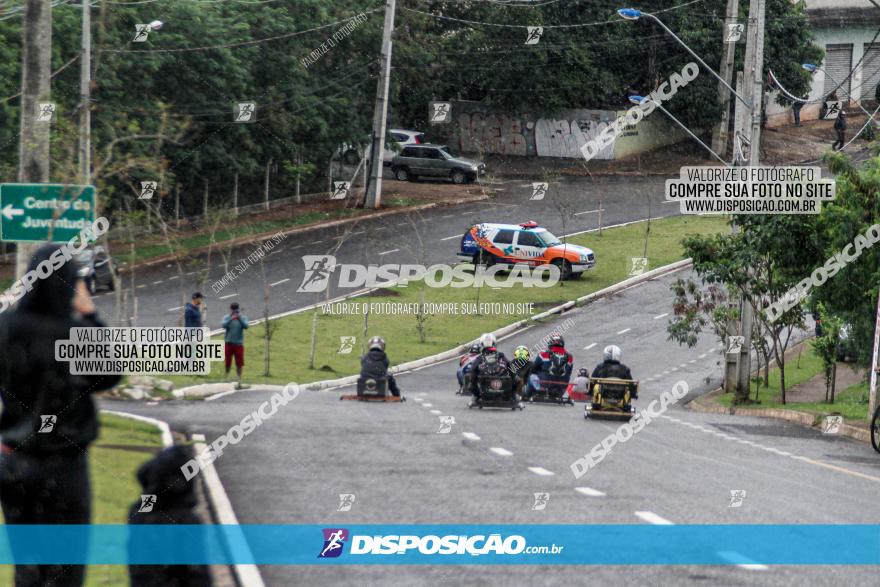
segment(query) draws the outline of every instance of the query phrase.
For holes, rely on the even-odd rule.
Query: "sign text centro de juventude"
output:
[[[69,241],[95,220],[95,186],[87,186],[56,184],[0,184],[0,240],[11,242],[42,242],[46,241],[61,242]]]

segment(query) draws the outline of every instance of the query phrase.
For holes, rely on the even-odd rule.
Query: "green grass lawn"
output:
[[[93,500],[92,524],[126,524],[128,507],[139,499],[141,488],[135,477],[138,467],[162,447],[160,431],[152,425],[108,414],[101,414],[100,436],[89,452],[89,457]],[[88,568],[86,584],[90,586],[128,586],[127,569],[124,565],[93,565]],[[11,565],[0,566],[0,585],[13,585]]]
[[[370,315],[365,338],[363,315],[325,315],[318,311],[316,369],[309,369],[308,363],[313,312],[306,312],[279,319],[273,336],[269,377],[263,377],[263,325],[252,326],[245,335],[245,382],[285,384],[292,381],[301,383],[350,375],[358,372],[362,341],[379,334],[386,339],[389,357],[394,365],[444,351],[477,338],[482,332],[494,330],[528,316],[524,313],[471,315],[437,315],[429,317],[426,324],[426,341],[420,342],[414,315]],[[563,282],[551,288],[525,288],[519,285],[509,289],[473,288],[429,288],[424,292],[426,303],[475,303],[479,294],[479,303],[535,303],[534,315],[554,305],[585,295],[626,279],[631,265],[630,257],[642,257],[646,224],[640,223],[604,231],[603,236],[591,233],[571,238],[570,242],[587,246],[595,250],[597,266],[579,279]],[[687,234],[707,234],[727,230],[727,223],[722,218],[682,216],[652,221],[648,250],[649,268],[655,268],[681,259],[684,255],[679,241]],[[418,303],[425,285],[419,281],[352,300],[351,303],[378,302]],[[204,377],[169,377],[178,388],[186,385],[224,380],[222,364],[214,362],[211,374]],[[357,342],[351,354],[338,354],[340,336],[357,336]],[[257,318],[258,300],[240,300],[251,320]],[[451,256],[457,243],[449,245]]]
[[[785,405],[780,402],[780,378],[778,369],[770,368],[770,388],[761,387],[759,396],[760,404],[736,405],[737,409],[761,409],[770,408],[789,409],[806,412],[818,415],[839,414],[843,415],[845,420],[867,420],[868,398],[867,383],[861,383],[842,390],[838,390],[833,404],[822,401],[805,403],[788,401]],[[805,382],[822,373],[822,361],[807,342],[800,357],[800,367],[796,355],[786,362],[786,389],[790,390],[793,386]],[[733,393],[725,393],[712,398],[717,404],[730,407],[733,399]]]

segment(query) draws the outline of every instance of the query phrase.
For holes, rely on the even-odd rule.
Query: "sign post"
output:
[[[37,183],[39,184],[0,184],[0,240],[11,242],[67,242],[95,221],[95,186],[89,186]]]

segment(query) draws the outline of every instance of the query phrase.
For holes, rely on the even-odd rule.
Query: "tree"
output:
[[[826,387],[825,402],[834,403],[834,394],[836,383],[837,348],[840,341],[840,332],[843,325],[843,320],[829,314],[824,305],[819,303],[817,309],[822,326],[822,333],[813,340],[812,345],[816,353],[822,360]]]

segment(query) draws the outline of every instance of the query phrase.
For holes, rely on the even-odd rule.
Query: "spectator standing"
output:
[[[805,102],[795,101],[792,106],[792,110],[794,118],[794,125],[797,127],[801,126],[801,122],[800,118],[801,110]],[[808,93],[801,96],[801,100],[807,100],[809,95]]]
[[[836,132],[837,139],[832,145],[832,150],[839,150],[843,148],[846,142],[846,132],[847,128],[846,111],[841,110],[834,124],[834,128]]]
[[[71,327],[104,327],[84,282],[78,276],[78,263],[69,260],[45,278],[38,279],[15,307],[0,315],[0,396],[4,405],[0,419],[0,500],[6,524],[89,524],[91,520],[91,494],[88,465],[88,447],[97,438],[99,424],[92,393],[113,387],[121,380],[119,375],[71,375],[69,362],[55,361],[55,340],[69,340]],[[15,566],[15,586],[20,587],[55,585],[74,587],[83,585],[85,570],[83,565],[20,565]],[[34,255],[27,270],[34,272],[41,262],[49,260],[60,247],[56,245],[44,245]],[[11,541],[15,560],[27,556],[27,546]],[[69,545],[74,554],[88,551],[88,540]]]
[[[192,296],[191,302],[186,304],[184,315],[184,327],[202,327],[203,325],[202,309],[204,305],[204,298],[203,294],[199,292],[194,292]]]
[[[225,331],[225,373],[228,378],[232,361],[234,358],[237,374],[236,390],[242,388],[241,382],[244,363],[244,330],[248,328],[248,322],[246,317],[240,311],[240,307],[238,303],[232,303],[230,306],[230,314],[223,317],[222,326]]]

